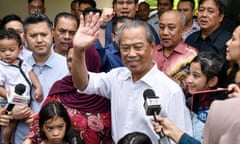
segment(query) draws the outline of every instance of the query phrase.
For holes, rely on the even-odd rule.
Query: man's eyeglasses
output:
[[[43,10],[43,6],[29,6],[29,9],[32,10]]]

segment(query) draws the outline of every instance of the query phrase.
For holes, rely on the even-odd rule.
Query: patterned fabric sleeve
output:
[[[32,126],[31,125],[30,130],[27,136],[26,135],[26,139],[30,139],[32,143],[33,144],[37,144],[41,143],[42,139],[41,140],[40,133],[39,134],[40,130],[38,125],[39,115],[36,115],[34,118]]]
[[[113,141],[111,137],[111,117],[110,112],[92,114],[94,113],[84,113],[78,110],[70,108],[64,105],[64,106],[67,110],[71,120],[72,126],[79,138],[85,142],[85,144],[113,144]],[[40,136],[39,132],[40,132],[39,126],[38,125],[39,115],[36,115],[34,119],[33,123],[27,136],[25,137],[31,140],[33,144],[38,144],[42,142],[43,141]],[[58,97],[48,97],[45,101],[44,103],[48,103],[50,101],[60,101]]]

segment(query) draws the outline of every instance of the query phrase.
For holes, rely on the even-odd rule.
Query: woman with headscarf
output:
[[[109,144],[113,143],[111,136],[111,125],[110,106],[110,102],[106,98],[95,95],[87,95],[78,93],[76,87],[75,89],[73,85],[72,76],[68,75],[62,79],[55,82],[51,89],[47,98],[44,103],[45,104],[51,101],[58,101],[62,103],[67,110],[69,115],[71,119],[73,129],[77,132],[77,136],[83,143],[90,144],[98,144],[100,143],[105,144]],[[86,52],[86,59],[88,70],[92,72],[99,72],[101,64],[100,59],[95,47],[90,47]],[[25,142],[30,140],[32,144],[33,143],[41,143],[41,138],[39,134],[38,119],[37,115],[32,126]],[[73,52],[72,46],[71,45],[67,54],[67,63],[70,73],[71,71],[71,64],[72,60]]]

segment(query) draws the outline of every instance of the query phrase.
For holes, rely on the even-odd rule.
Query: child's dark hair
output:
[[[118,32],[117,24],[122,23],[126,23],[130,21],[135,20],[133,18],[125,16],[119,16],[121,17],[117,17],[117,18],[113,20],[112,25],[112,33],[116,34],[117,30]]]
[[[119,140],[117,144],[152,144],[151,140],[150,140],[149,136],[146,135],[146,134],[139,132],[133,132],[128,134],[127,134]]]
[[[88,8],[85,8],[82,13],[84,17],[90,13],[91,12],[95,14],[95,13],[99,13],[100,16],[102,13],[102,11],[101,10],[96,8],[90,8],[92,7]]]
[[[53,30],[51,29],[53,29],[53,24],[51,20],[49,19],[47,15],[43,14],[29,14],[25,19],[23,23],[24,25],[24,32],[26,35],[28,27],[30,24],[37,24],[42,22],[46,22],[48,25],[49,29]]]
[[[14,29],[10,28],[8,29],[1,29],[0,32],[0,40],[7,39],[13,39],[17,41],[19,48],[22,44],[21,37],[20,36]]]
[[[44,122],[46,122],[48,120],[53,119],[57,116],[63,118],[66,123],[66,132],[63,140],[71,144],[74,138],[76,138],[75,133],[71,126],[71,121],[67,111],[63,105],[59,102],[53,101],[48,103],[43,106],[39,113],[39,121],[40,135],[42,139],[47,139],[47,138],[42,129],[43,129]]]
[[[225,64],[225,59],[216,54],[212,52],[200,52],[192,61],[192,62],[196,62],[200,64],[201,69],[202,73],[206,76],[207,80],[209,80],[215,76],[219,77],[218,78],[218,85],[217,83],[216,87],[223,86],[225,75],[226,73],[224,68]]]
[[[78,0],[79,5],[84,4],[89,4],[92,8],[96,8],[96,4],[95,0]]]
[[[23,22],[21,18],[19,18],[21,17],[15,14],[10,14],[8,15],[7,15],[3,18],[1,22],[2,28],[6,28],[6,24],[12,21],[17,21],[21,23],[22,25],[23,23]]]

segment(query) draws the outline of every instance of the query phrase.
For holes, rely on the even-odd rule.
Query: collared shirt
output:
[[[20,58],[24,60],[26,60],[32,53],[33,52],[29,50],[24,46],[22,50],[19,55],[19,59]]]
[[[140,131],[146,133],[151,139],[153,143],[158,143],[158,136],[153,129],[153,125],[149,116],[147,116],[144,107],[144,103],[143,92],[147,89],[153,89],[158,97],[160,98],[161,104],[161,110],[160,115],[168,118],[173,121],[175,125],[184,131],[191,135],[192,133],[192,129],[190,115],[189,111],[185,104],[185,97],[180,87],[157,68],[156,64],[154,64],[153,68],[139,80],[133,83],[131,72],[128,68],[124,67],[117,68],[112,70],[108,73],[89,73],[89,82],[87,88],[82,92],[89,94],[96,94],[104,96],[109,99],[110,99],[111,103],[112,132],[112,136],[115,142],[116,142],[126,134],[132,132]]]
[[[96,47],[96,48],[101,59],[101,67],[100,71],[103,72],[107,72],[114,68],[118,67],[122,67],[123,65],[121,58],[120,51],[119,49],[113,41],[112,43],[106,46],[106,48],[98,47],[100,46]]]
[[[147,21],[154,29],[157,33],[160,38],[159,29],[159,15],[157,14],[151,18]]]
[[[33,101],[31,106],[33,111],[35,112],[39,112],[40,109],[42,104],[47,96],[50,89],[54,82],[62,78],[68,74],[70,74],[69,73],[66,62],[66,58],[54,52],[51,52],[51,54],[45,64],[40,66],[41,65],[36,64],[36,62],[33,56],[28,57],[27,61],[32,67],[34,72],[37,76],[42,86],[43,90],[44,98],[41,103],[39,103],[36,101],[35,100]]]
[[[184,41],[185,41],[188,36],[193,33],[200,30],[200,25],[199,27],[198,23],[196,19],[193,19],[192,27],[188,30],[189,31],[184,32],[182,37]]]
[[[51,54],[45,64],[41,66],[37,65],[35,60],[31,54],[31,56],[27,58],[27,63],[31,65],[35,74],[36,74],[42,86],[44,97],[41,103],[39,103],[33,98],[34,99],[31,104],[31,107],[34,112],[39,112],[40,109],[42,104],[46,98],[50,89],[55,81],[56,81],[62,78],[68,74],[69,74],[68,67],[67,69],[66,59],[65,57],[51,51]],[[15,144],[22,142],[29,130],[29,128],[27,124],[21,121],[20,121],[17,126],[17,129],[15,134],[14,143],[17,143]]]
[[[182,41],[175,47],[175,48],[172,53],[168,56],[165,56],[164,53],[163,45],[158,45],[154,50],[153,56],[154,62],[155,60],[157,64],[159,69],[160,70],[169,76],[174,78],[178,80],[181,80],[186,77],[186,70],[188,65],[192,60],[198,53],[198,50],[188,45]]]
[[[214,53],[224,57],[225,59],[226,51],[226,41],[227,41],[231,38],[232,34],[229,32],[225,30],[220,26],[219,28],[214,31],[214,32],[204,39],[201,36],[201,30],[196,32],[195,32],[189,36],[188,37],[185,41],[188,44],[196,48],[201,52],[202,51],[209,51],[214,52]]]

